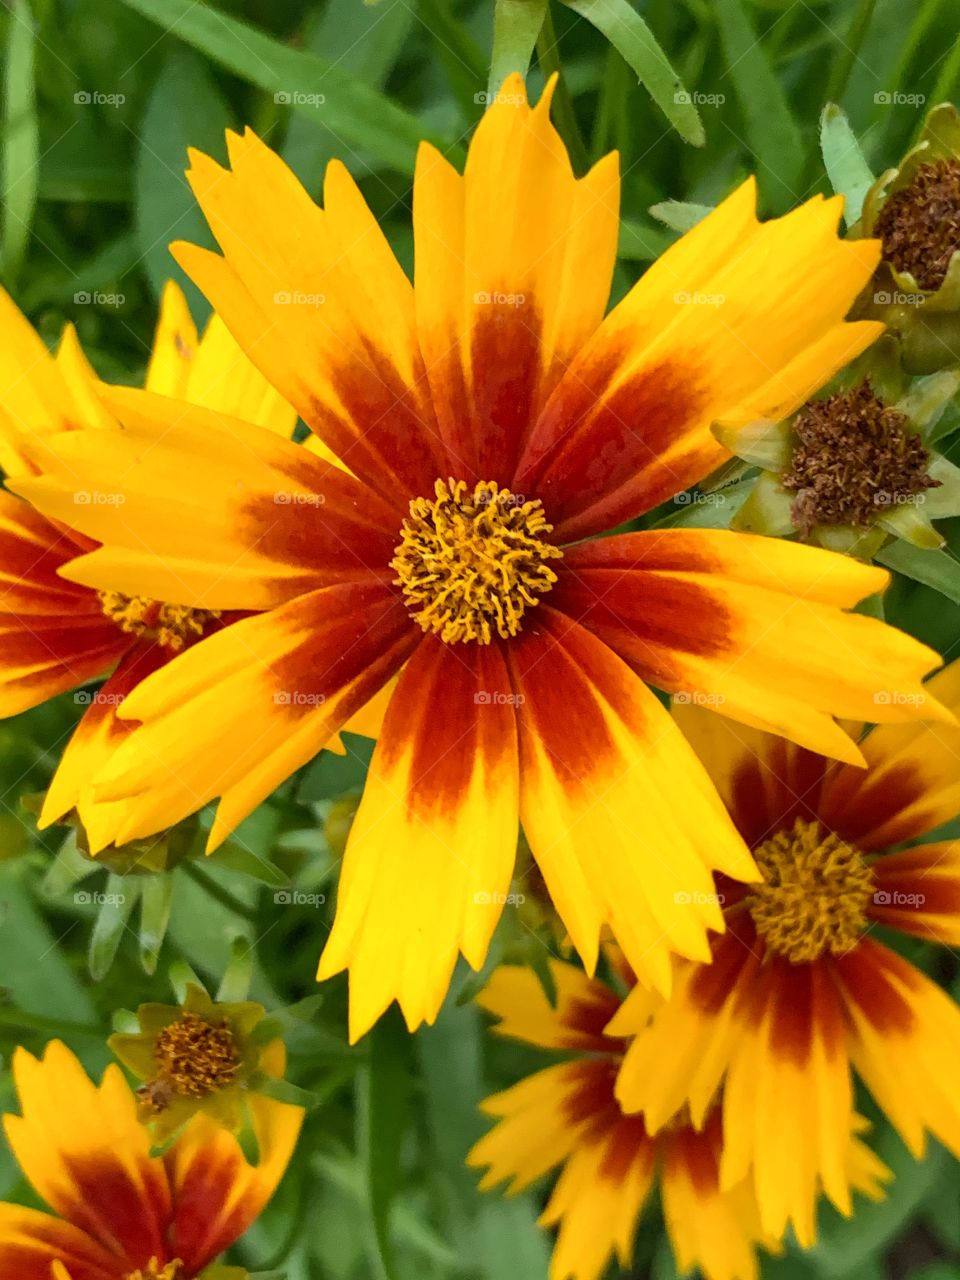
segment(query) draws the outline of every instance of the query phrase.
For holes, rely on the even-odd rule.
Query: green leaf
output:
[[[955,603],[960,605],[960,563],[948,549],[935,550],[921,549],[898,538],[881,549],[876,555],[875,559],[890,568],[941,593]]]
[[[487,92],[488,101],[492,101],[508,75],[515,71],[525,78],[547,10],[548,0],[496,0],[494,12],[494,27],[493,46]]]
[[[131,913],[138,897],[138,888],[133,880],[114,875],[109,875],[104,892],[87,895],[99,903],[99,912],[91,935],[89,951],[89,972],[96,982],[100,980],[109,972]]]
[[[368,151],[384,164],[406,174],[412,174],[417,147],[424,131],[415,117],[338,66],[313,53],[292,49],[252,26],[197,0],[122,0],[127,5],[243,79],[272,94],[279,102],[316,120],[318,95],[323,97],[323,123],[340,135],[344,144]],[[461,158],[460,149],[429,133],[425,135],[457,160]]]
[[[300,1088],[285,1080],[263,1075],[254,1075],[249,1082],[251,1090],[277,1101],[302,1107],[309,1110],[316,1105],[317,1097],[314,1093]]]
[[[246,1001],[248,997],[253,968],[254,947],[249,938],[239,935],[233,940],[230,959],[220,984],[216,998],[218,1002],[231,1003]]]
[[[662,228],[633,219],[624,219],[620,223],[618,255],[625,260],[652,261],[661,255],[674,242],[675,237],[664,232]]]
[[[690,230],[712,211],[712,206],[670,200],[650,206],[649,213],[672,229],[684,234]]]
[[[143,877],[141,884],[141,910],[139,940],[141,962],[146,973],[153,975],[156,971],[158,960],[171,914],[173,878],[168,873]]]
[[[752,28],[740,0],[714,0],[714,8],[729,71],[741,111],[747,143],[757,158],[761,172],[763,189],[777,209],[782,209],[797,203],[804,154],[802,138],[787,101],[783,85],[772,70],[765,47]]]
[[[363,1166],[370,1217],[371,1260],[378,1274],[390,1278],[394,1276],[390,1223],[391,1208],[401,1185],[401,1149],[409,1117],[412,1071],[410,1038],[396,1009],[392,1007],[370,1032],[370,1059],[358,1073],[356,1114],[357,1148]]]
[[[683,139],[695,146],[702,146],[705,141],[704,129],[696,106],[644,20],[627,0],[562,0],[565,4],[583,17],[601,32],[618,51],[633,70],[654,101]]]
[[[34,77],[35,31],[33,19],[26,0],[14,0],[9,7],[7,51],[4,73],[3,164],[2,176],[4,213],[3,226],[3,263],[5,275],[10,279],[19,267],[27,248],[37,199],[39,174],[39,138]]]
[[[167,280],[175,277],[186,291],[195,313],[202,313],[207,306],[199,292],[173,260],[168,248],[169,242],[182,238],[211,248],[214,241],[185,177],[188,147],[194,146],[221,159],[225,156],[224,132],[233,120],[204,62],[190,51],[176,47],[165,64],[153,88],[139,131],[140,142],[136,165],[136,226],[138,243],[153,292],[158,298]]]
[[[874,177],[863,155],[858,141],[846,116],[839,106],[829,102],[823,109],[820,122],[820,143],[825,167],[833,190],[845,197],[844,218],[847,227],[852,226],[859,219],[865,195],[874,182]]]
[[[473,1004],[461,1008],[447,1001],[433,1025],[421,1028],[414,1040],[422,1075],[431,1155],[441,1176],[443,1187],[455,1195],[464,1211],[473,1213],[476,1208],[476,1178],[464,1164],[467,1153],[487,1127],[476,1103],[484,1096],[482,1073],[482,1019],[478,1007]]]

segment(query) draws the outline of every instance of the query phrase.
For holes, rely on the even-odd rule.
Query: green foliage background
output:
[[[176,270],[165,247],[172,238],[209,239],[182,175],[188,144],[224,157],[223,127],[250,124],[277,149],[318,197],[326,161],[337,154],[352,168],[405,266],[411,267],[410,183],[416,140],[427,135],[457,161],[482,110],[491,59],[493,8],[489,0],[323,0],[235,0],[216,9],[192,0],[8,0],[0,16],[4,53],[2,266],[5,285],[52,345],[70,320],[102,376],[129,383],[142,377],[161,283]],[[629,53],[617,4],[554,1],[529,82],[538,93],[545,67],[564,69],[556,116],[579,164],[618,147],[624,176],[624,222],[615,291],[622,292],[675,235],[647,211],[667,198],[710,205],[748,172],[758,172],[765,212],[779,213],[826,186],[818,149],[818,118],[825,101],[841,103],[875,172],[897,161],[928,106],[957,97],[960,63],[956,0],[653,0],[637,6],[688,90],[698,95],[705,146],[683,142],[619,53],[583,15],[611,23]],[[322,825],[332,806],[361,786],[370,744],[355,738],[345,761],[326,756],[304,770],[245,823],[226,855],[211,863],[183,862],[167,884],[115,879],[83,862],[61,830],[38,837],[20,797],[43,790],[81,706],[71,696],[0,726],[0,1045],[6,1062],[18,1042],[35,1050],[60,1035],[98,1072],[109,1058],[103,1044],[116,1010],[167,997],[169,969],[190,965],[214,991],[226,969],[250,968],[252,995],[273,1009],[315,994],[313,970],[329,924],[337,859]],[[255,1271],[276,1269],[291,1280],[535,1280],[546,1276],[550,1240],[535,1227],[542,1191],[511,1200],[479,1195],[462,1157],[484,1127],[476,1103],[545,1061],[529,1050],[491,1040],[475,1007],[456,1002],[468,975],[460,974],[437,1025],[410,1038],[392,1015],[355,1049],[346,1048],[344,985],[328,983],[310,1019],[290,1022],[291,1079],[318,1095],[296,1157],[276,1201],[232,1256]],[[876,1144],[898,1175],[888,1200],[845,1222],[826,1211],[819,1247],[762,1265],[769,1279],[960,1278],[960,1168],[938,1147],[916,1164],[882,1122]],[[899,579],[886,599],[887,618],[956,657],[960,608],[925,588]],[[633,1276],[671,1280],[671,1254],[654,1207],[640,1230]],[[0,1197],[33,1202],[10,1156],[0,1150]],[[499,943],[542,960],[543,944],[508,917]],[[917,949],[915,959],[957,991],[957,957]],[[327,900],[319,906],[276,903],[274,894],[288,883]],[[130,908],[99,907],[82,896],[124,890]],[[0,1075],[1,1109],[14,1105],[8,1073]],[[324,103],[287,105],[295,94],[323,95]],[[155,945],[169,912],[169,928],[159,956]],[[206,303],[189,287],[198,320]]]

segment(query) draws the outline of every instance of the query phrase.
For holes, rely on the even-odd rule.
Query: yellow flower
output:
[[[52,1214],[9,1203],[0,1204],[0,1274],[13,1280],[174,1280],[193,1280],[256,1220],[281,1179],[295,1147],[303,1116],[301,1108],[259,1097],[250,1101],[261,1154],[256,1168],[247,1163],[236,1139],[207,1117],[196,1116],[162,1158],[151,1156],[148,1130],[137,1120],[137,1101],[117,1066],[109,1066],[99,1087],[90,1080],[73,1054],[61,1042],[53,1041],[39,1060],[18,1048],[12,1065],[22,1113],[4,1117],[9,1146],[23,1171]]]
[[[559,996],[553,1009],[531,970],[508,966],[498,969],[477,1002],[499,1018],[498,1033],[571,1056],[486,1100],[482,1107],[500,1122],[472,1148],[467,1163],[487,1170],[480,1185],[484,1190],[509,1179],[509,1193],[518,1192],[557,1166],[562,1170],[540,1222],[560,1228],[549,1271],[550,1280],[599,1280],[614,1254],[625,1271],[630,1267],[635,1230],[645,1205],[658,1186],[666,1225],[680,1273],[697,1266],[708,1280],[757,1280],[756,1247],[779,1253],[780,1236],[763,1229],[754,1191],[747,1176],[723,1186],[720,1181],[725,1121],[716,1105],[695,1126],[683,1115],[654,1135],[640,1115],[625,1115],[615,1096],[615,1083],[628,1042],[605,1031],[620,1009],[620,998],[611,988],[570,965],[553,960],[551,967]],[[847,1129],[846,1165],[853,1184],[876,1199],[888,1171]],[[647,1068],[674,1071],[672,1058]],[[650,997],[637,988],[640,1002]]]
[[[813,1240],[815,1199],[819,1185],[840,1209],[850,1211],[844,1140],[853,1112],[853,1070],[859,1075],[915,1156],[922,1155],[927,1131],[960,1156],[960,1107],[954,1073],[960,1050],[960,1009],[945,991],[871,933],[877,925],[954,948],[960,941],[960,842],[917,842],[960,812],[960,730],[941,727],[879,725],[861,738],[867,772],[824,759],[755,730],[734,727],[698,708],[679,708],[679,721],[709,768],[764,876],[757,886],[720,881],[727,932],[712,943],[712,964],[678,964],[673,997],[657,1009],[641,997],[630,997],[609,1032],[635,1034],[618,1083],[618,1098],[628,1110],[641,1110],[656,1132],[686,1107],[700,1124],[722,1085],[725,1139],[720,1179],[727,1186],[752,1173],[764,1228],[778,1236],[791,1221],[802,1244]],[[960,705],[960,663],[953,664],[929,682],[929,693],[955,709]]]
[[[843,318],[877,263],[878,245],[837,239],[840,201],[816,198],[781,220],[757,222],[754,182],[746,182],[663,257],[604,319],[617,247],[619,186],[615,155],[577,181],[549,116],[549,92],[531,109],[517,76],[479,123],[462,177],[429,145],[422,146],[414,183],[415,285],[409,283],[345,167],[331,163],[320,210],[281,160],[251,133],[229,136],[230,170],[194,153],[190,180],[224,254],[182,244],[175,251],[243,348],[350,472],[262,430],[126,389],[107,397],[124,430],[64,438],[34,452],[45,476],[16,486],[55,518],[72,512],[78,480],[110,462],[124,505],[83,510],[81,528],[105,545],[69,575],[106,588],[117,583],[198,609],[265,609],[193,647],[129,696],[121,715],[142,723],[102,772],[98,795],[124,808],[122,839],[144,835],[219,797],[214,846],[399,671],[346,850],[335,925],[321,960],[321,978],[349,968],[354,1039],[397,998],[411,1028],[437,1015],[459,952],[478,969],[507,899],[521,823],[577,951],[591,967],[606,924],[645,977],[668,984],[670,949],[705,959],[706,929],[722,925],[716,907],[678,908],[678,891],[705,902],[714,868],[748,879],[755,870],[705,774],[649,686],[722,693],[726,713],[853,761],[860,754],[833,716],[866,715],[887,682],[903,695],[883,710],[893,720],[918,716],[912,696],[938,656],[912,639],[845,609],[886,584],[887,574],[820,551],[724,531],[672,529],[599,537],[691,485],[724,459],[710,423],[786,415],[878,335],[880,325]]]

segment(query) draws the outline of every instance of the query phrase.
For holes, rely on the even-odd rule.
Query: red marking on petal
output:
[[[865,937],[856,949],[832,962],[849,999],[858,1007],[874,1027],[880,1032],[904,1034],[910,1032],[915,1020],[909,1001],[894,983],[894,976],[912,986],[913,969],[908,963],[887,948]]]

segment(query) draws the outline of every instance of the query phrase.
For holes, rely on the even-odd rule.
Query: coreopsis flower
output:
[[[13,1071],[22,1114],[5,1116],[5,1130],[13,1154],[50,1213],[10,1203],[0,1204],[0,1274],[21,1280],[195,1280],[260,1214],[285,1172],[296,1143],[303,1116],[301,1108],[264,1098],[252,1101],[261,1157],[255,1168],[247,1162],[236,1139],[207,1117],[197,1116],[163,1156],[152,1156],[149,1132],[137,1118],[137,1100],[116,1064],[107,1068],[100,1085],[93,1084],[74,1055],[60,1042],[52,1041],[39,1060],[21,1048],[14,1054]]]
[[[75,695],[86,710],[66,750],[45,799],[39,821],[43,827],[76,809],[94,846],[111,838],[110,808],[94,805],[89,781],[128,729],[116,716],[125,697],[139,681],[201,638],[228,623],[231,615],[147,598],[132,581],[126,588],[99,590],[67,581],[59,571],[97,545],[79,531],[71,511],[52,521],[18,498],[0,490],[0,714],[13,715],[110,672],[102,690]],[[111,421],[98,396],[98,381],[83,354],[72,326],[66,329],[55,359],[7,295],[0,292],[0,463],[9,481],[35,473],[28,456],[31,442],[66,431],[81,433],[107,428]],[[290,436],[297,415],[245,357],[221,322],[213,318],[200,341],[180,289],[171,282],[165,290],[145,383],[153,393],[178,396],[259,422],[264,428]],[[123,500],[109,482],[110,467],[74,496],[74,509]]]
[[[614,1255],[625,1270],[630,1267],[635,1232],[644,1207],[658,1188],[668,1233],[680,1273],[697,1266],[707,1280],[757,1280],[757,1246],[779,1253],[780,1236],[763,1229],[754,1189],[747,1175],[722,1188],[719,1174],[724,1143],[724,1121],[719,1106],[712,1106],[696,1127],[685,1114],[655,1134],[640,1115],[625,1114],[615,1096],[615,1083],[629,1042],[604,1030],[617,1015],[622,999],[611,987],[566,963],[550,961],[558,996],[552,1008],[532,970],[510,966],[497,969],[477,1002],[499,1018],[498,1033],[569,1056],[485,1101],[482,1108],[499,1122],[469,1153],[468,1164],[487,1170],[480,1185],[485,1190],[509,1179],[508,1192],[517,1193],[556,1167],[562,1169],[540,1222],[560,1228],[549,1271],[550,1280],[599,1280]],[[877,1199],[888,1171],[848,1128],[845,1147],[846,1170],[853,1185]],[[669,1072],[671,1061],[651,1066]]]
[[[265,1079],[273,1079],[278,1071],[266,1069],[284,1058],[282,1041],[275,1038],[262,1041],[256,1034],[266,1014],[263,1006],[254,1002],[214,1002],[202,988],[190,983],[182,1005],[144,1004],[137,1011],[139,1032],[119,1032],[110,1037],[109,1044],[114,1053],[142,1083],[138,1091],[141,1120],[149,1125],[159,1142],[177,1132],[197,1113],[207,1114],[229,1131],[238,1132],[247,1123],[249,1102]]]
[[[914,373],[929,373],[960,362],[960,114],[952,104],[944,103],[929,112],[918,141],[897,167],[882,173],[867,193],[856,233],[882,239],[882,264],[858,309],[862,314],[880,317],[902,342],[905,367]]]
[[[244,349],[344,465],[340,468],[272,434],[138,391],[116,390],[108,398],[124,429],[63,439],[35,451],[44,476],[16,486],[52,516],[73,511],[78,479],[109,466],[125,504],[84,509],[81,528],[105,545],[68,573],[102,589],[118,581],[195,608],[265,610],[197,644],[127,698],[120,714],[142,724],[101,773],[98,796],[125,809],[121,838],[145,834],[219,797],[212,847],[399,671],[344,857],[336,920],[321,961],[321,978],[349,968],[354,1039],[396,998],[411,1028],[437,1015],[459,952],[479,968],[509,890],[520,821],[574,946],[592,968],[602,927],[610,925],[635,968],[667,984],[670,949],[705,959],[705,930],[723,923],[708,897],[714,868],[748,879],[755,870],[704,772],[650,687],[715,690],[726,713],[850,760],[860,754],[833,717],[869,714],[877,687],[898,689],[883,716],[900,720],[938,711],[914,698],[936,654],[875,620],[842,612],[886,583],[885,574],[821,550],[717,530],[665,530],[599,537],[687,487],[726,457],[709,424],[785,416],[878,335],[878,324],[843,317],[877,263],[878,245],[836,238],[840,201],[816,198],[784,218],[758,223],[750,180],[667,253],[605,319],[619,226],[617,157],[609,156],[578,181],[549,118],[549,92],[531,109],[516,76],[479,124],[463,176],[426,143],[419,154],[414,192],[415,284],[409,283],[345,167],[328,166],[322,210],[256,135],[228,136],[230,170],[194,153],[190,179],[223,252],[180,245],[174,250]],[[678,909],[681,890],[702,906]]]
[[[764,878],[752,886],[724,880],[718,885],[728,930],[712,942],[712,964],[679,963],[672,997],[658,1009],[632,995],[608,1030],[635,1036],[618,1082],[618,1099],[658,1132],[688,1107],[695,1124],[702,1124],[722,1086],[725,1142],[721,1168],[722,1186],[738,1183],[751,1169],[764,1228],[777,1236],[790,1220],[802,1243],[812,1240],[817,1186],[842,1208],[850,1202],[843,1141],[853,1110],[853,1072],[861,1078],[914,1155],[921,1156],[928,1131],[960,1155],[960,1102],[954,1072],[960,1049],[960,1009],[943,989],[873,933],[878,926],[933,943],[960,943],[960,844],[928,836],[960,811],[957,728],[880,725],[861,738],[867,771],[834,762],[754,730],[732,725],[693,706],[678,709],[681,723],[719,786]],[[930,682],[929,692],[954,708],[960,705],[960,663],[954,663]]]
[[[823,397],[807,402],[796,415],[781,423],[759,422],[743,427],[717,427],[717,436],[729,450],[762,469],[749,495],[730,522],[733,528],[776,536],[794,536],[868,560],[893,538],[901,538],[922,548],[939,549],[946,542],[933,521],[960,515],[960,470],[929,445],[930,434],[960,386],[960,371],[945,371],[920,380],[894,399],[869,377],[859,377]]]

